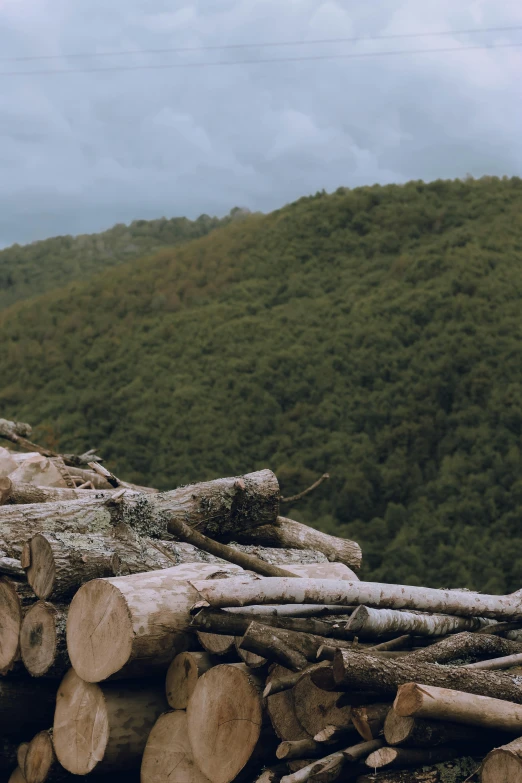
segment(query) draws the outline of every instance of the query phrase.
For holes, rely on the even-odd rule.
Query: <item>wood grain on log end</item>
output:
[[[160,716],[151,731],[144,752],[141,767],[141,783],[208,783],[208,780],[195,764],[188,737],[187,716],[185,711],[172,711]]]

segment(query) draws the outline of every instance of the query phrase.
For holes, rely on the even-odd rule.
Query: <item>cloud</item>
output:
[[[0,0],[0,244],[4,245],[60,234],[99,231],[117,222],[171,215],[225,214],[235,205],[268,211],[307,193],[344,186],[487,174],[522,174],[521,107],[519,81],[522,64],[522,47],[344,59],[343,55],[470,46],[479,43],[522,43],[522,31],[401,38],[263,48],[255,43],[373,36],[392,36],[474,28],[522,25],[522,6],[518,0],[505,0],[501,8],[487,0],[458,4],[450,0],[376,0],[368,5],[345,0],[213,0],[182,0],[174,9],[168,0],[114,0],[110,4],[102,0]],[[51,69],[76,71],[134,65],[137,69],[47,74]],[[140,53],[104,57],[72,56],[123,50]],[[18,61],[9,58],[33,57],[39,54],[55,59]],[[183,52],[144,53],[148,50],[186,48]],[[214,49],[223,45],[252,44],[242,48]],[[298,60],[336,54],[338,59]],[[261,62],[292,57],[288,62]],[[22,70],[27,75],[1,75]]]

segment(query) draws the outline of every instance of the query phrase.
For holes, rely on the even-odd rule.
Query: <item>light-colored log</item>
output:
[[[65,769],[76,775],[86,775],[91,772],[117,772],[139,768],[148,736],[160,715],[167,707],[163,688],[142,683],[109,684],[102,686],[82,681],[74,670],[70,670],[61,682],[57,693],[53,732],[54,747],[58,760]]]
[[[244,615],[248,614],[257,616],[264,615],[279,617],[305,617],[322,618],[330,616],[342,615],[345,621],[355,607],[348,607],[337,605],[300,604],[266,605],[254,605],[239,607],[228,607],[224,609],[225,612],[233,614],[239,613]]]
[[[212,667],[219,661],[208,653],[195,651],[191,652],[186,651],[179,654],[174,658],[168,669],[166,677],[166,695],[169,706],[175,710],[182,710],[186,708],[196,685],[198,678]]]
[[[484,760],[481,769],[481,783],[519,783],[522,779],[522,737],[520,737],[510,743],[496,748],[489,753]]]
[[[522,734],[522,705],[504,700],[460,691],[409,682],[399,687],[393,706],[396,713],[401,716],[421,718],[453,722]]]
[[[386,719],[391,707],[391,703],[375,703],[373,704],[363,705],[352,708],[351,717],[353,725],[362,738],[367,741],[377,738],[382,735]]]
[[[9,502],[12,492],[13,486],[11,481],[9,477],[0,475],[0,506],[2,506]],[[1,462],[0,464],[0,471],[1,469]]]
[[[247,667],[222,664],[212,668],[199,678],[187,707],[188,733],[196,765],[212,783],[231,783],[246,765],[255,749],[260,737],[263,711],[260,684],[248,671]]]
[[[70,775],[59,763],[55,754],[52,734],[52,730],[46,730],[38,733],[31,741],[28,745],[27,751],[23,765],[18,764],[23,771],[27,783],[60,783],[63,781],[70,781]]]
[[[17,468],[17,463],[13,457],[13,452],[3,447],[0,447],[0,479],[7,477]]]
[[[43,601],[38,601],[27,611],[21,625],[20,640],[21,658],[28,672],[34,677],[48,677],[61,679],[71,666],[67,650],[66,635],[67,607],[59,606]]]
[[[267,577],[259,584],[253,584],[241,578],[209,585],[195,581],[194,585],[203,600],[215,607],[240,606],[267,603],[325,603],[353,605],[357,604],[396,609],[415,609],[424,611],[475,617],[508,618],[522,614],[522,596],[518,593],[502,596],[487,595],[465,591],[436,589],[368,582],[356,582],[322,579],[298,579]]]
[[[396,633],[404,634],[409,633],[421,636],[440,636],[461,631],[475,631],[492,622],[481,618],[469,618],[438,614],[426,614],[388,609],[379,609],[363,606],[359,606],[352,614],[347,625],[348,630],[359,636],[366,638]]]
[[[292,689],[286,689],[269,696],[266,699],[266,706],[267,712],[274,730],[279,739],[290,741],[309,738],[310,735],[304,729],[297,719]],[[276,682],[293,674],[289,669],[276,665],[271,670],[267,679],[267,689],[270,685],[272,681]]]
[[[71,662],[80,677],[89,682],[98,682],[116,674],[120,677],[139,676],[165,672],[175,654],[188,649],[187,630],[190,624],[190,610],[199,597],[188,581],[196,575],[207,578],[217,574],[237,573],[239,567],[231,565],[218,566],[204,563],[195,563],[176,566],[169,569],[106,579],[96,579],[83,585],[72,600],[67,625],[67,644]]]
[[[233,636],[196,631],[196,638],[203,649],[210,654],[227,660],[227,662],[233,659],[237,659],[235,647],[235,637]]]
[[[459,755],[459,749],[449,747],[427,748],[398,748],[384,747],[375,751],[368,756],[366,760],[366,765],[374,770],[383,769],[426,766],[446,761],[455,758]]]
[[[19,638],[24,612],[30,601],[30,592],[25,584],[18,582],[7,577],[0,577],[0,676],[12,671],[20,657]]]
[[[398,687],[409,682],[421,682],[438,687],[447,688],[457,688],[468,693],[485,695],[522,704],[522,684],[504,673],[475,671],[458,667],[414,662],[410,661],[411,656],[389,660],[361,653],[356,653],[346,650],[337,650],[333,665],[334,678],[340,690],[347,689],[351,690],[356,689],[380,692],[383,696],[394,697]]]
[[[480,730],[476,728],[451,722],[430,720],[401,716],[392,707],[388,712],[384,725],[384,737],[388,745],[395,746],[403,746],[419,748],[426,748],[463,742],[473,742],[481,738]]]
[[[14,486],[21,484],[31,484],[42,487],[58,487],[67,488],[67,483],[58,467],[52,459],[39,455],[35,455],[24,460],[9,476]]]
[[[4,556],[0,556],[0,575],[12,577],[16,579],[25,579],[25,573],[21,565],[20,560]]]
[[[187,716],[185,712],[179,710],[165,713],[159,717],[148,737],[141,766],[141,783],[208,783],[208,780],[195,764],[193,755],[188,736]]]
[[[362,554],[359,546],[356,542],[326,534],[288,518],[278,516],[275,524],[270,524],[249,529],[248,534],[242,533],[239,540],[245,543],[256,543],[266,546],[277,546],[285,548],[312,549],[322,552],[333,562],[340,562],[351,568],[359,569],[362,561]]]
[[[328,725],[347,727],[351,724],[351,706],[337,708],[338,693],[324,691],[313,684],[311,673],[307,672],[298,682],[293,689],[293,695],[297,719],[310,736],[314,736]]]
[[[484,670],[491,670],[489,671],[510,669],[512,667],[522,665],[522,653],[505,656],[464,665],[463,668]]]

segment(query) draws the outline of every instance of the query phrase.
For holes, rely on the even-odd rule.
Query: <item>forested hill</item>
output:
[[[0,309],[21,300],[53,290],[75,280],[84,280],[104,270],[167,246],[175,246],[207,234],[214,229],[230,222],[235,213],[242,211],[237,209],[223,219],[201,215],[195,222],[184,218],[161,219],[151,221],[137,220],[128,225],[120,224],[102,233],[92,235],[64,236],[36,242],[24,246],[16,245],[0,251]]]
[[[96,446],[122,478],[163,487],[270,466],[278,473],[285,495],[298,491],[326,470],[333,478],[305,501],[284,513],[360,540],[365,557],[364,577],[448,587],[466,586],[498,593],[519,588],[522,569],[522,179],[482,180],[349,189],[304,199],[268,216],[252,215],[182,246],[119,265],[90,280],[14,305],[0,314],[0,409],[3,415],[40,425],[35,435],[67,450]]]

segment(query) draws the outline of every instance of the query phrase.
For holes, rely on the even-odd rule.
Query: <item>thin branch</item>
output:
[[[322,483],[330,478],[329,474],[325,473],[316,481],[310,486],[301,492],[295,495],[287,497],[281,497],[280,500],[281,503],[287,503],[294,502],[298,501],[311,492],[320,486]]]

